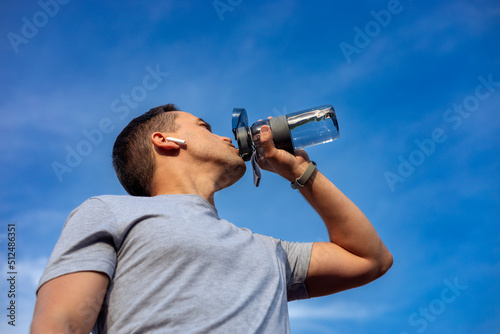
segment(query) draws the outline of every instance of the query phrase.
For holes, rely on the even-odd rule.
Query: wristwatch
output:
[[[310,161],[309,165],[302,175],[293,182],[291,184],[292,189],[298,189],[303,188],[308,180],[311,176],[315,170],[317,165],[314,161]]]

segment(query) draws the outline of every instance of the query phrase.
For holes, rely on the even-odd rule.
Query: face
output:
[[[243,160],[239,155],[239,152],[232,143],[230,138],[217,135],[212,133],[210,125],[202,119],[186,112],[177,112],[176,123],[179,127],[175,134],[176,137],[186,140],[185,153],[190,155],[190,157],[194,159],[194,163],[200,166],[207,166],[219,172],[217,178],[217,188],[221,189],[231,185],[241,178],[245,172],[246,166]]]

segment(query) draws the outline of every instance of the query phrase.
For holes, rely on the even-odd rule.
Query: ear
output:
[[[174,142],[166,140],[167,136],[160,132],[156,132],[152,134],[151,139],[152,142],[155,147],[165,150],[169,151],[172,150],[176,150],[181,148],[180,145]]]

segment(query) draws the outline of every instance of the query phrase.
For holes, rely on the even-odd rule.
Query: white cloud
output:
[[[16,222],[16,224],[33,229],[39,233],[45,233],[56,230],[57,230],[59,233],[70,212],[68,211],[61,211],[52,209],[37,209],[39,210],[25,211],[17,211],[17,214],[9,218],[9,221]]]
[[[34,291],[38,284],[40,278],[47,263],[48,259],[47,257],[41,257],[39,258],[21,261],[17,264],[18,271],[22,277],[22,281],[20,282],[25,282],[30,290],[30,291]]]
[[[305,303],[289,303],[289,314],[291,319],[302,319],[317,320],[321,319],[328,320],[362,320],[374,318],[386,312],[388,308],[380,305],[370,305],[356,302],[336,301],[338,302],[327,303],[319,305],[305,305]]]

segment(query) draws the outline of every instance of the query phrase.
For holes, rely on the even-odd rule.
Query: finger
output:
[[[308,155],[306,151],[302,149],[298,149],[300,150],[295,150],[294,155],[297,157],[302,157],[304,160],[309,161],[310,161]]]
[[[260,140],[263,146],[265,151],[276,149],[273,141],[273,136],[270,127],[266,125],[263,125],[260,130]]]

